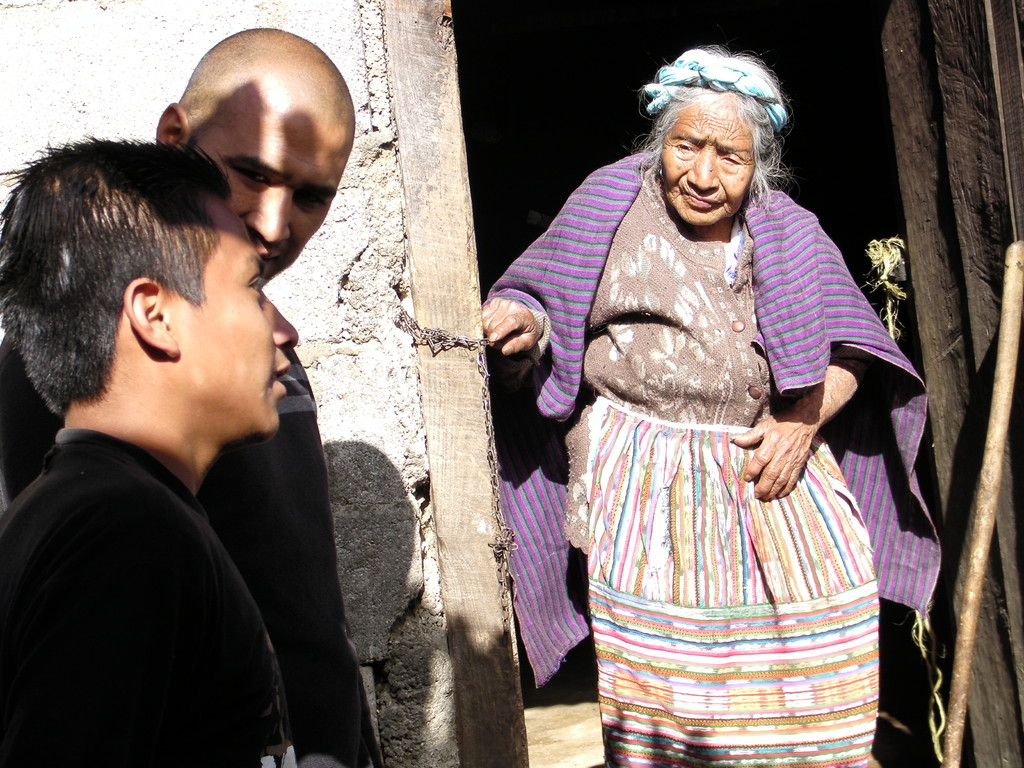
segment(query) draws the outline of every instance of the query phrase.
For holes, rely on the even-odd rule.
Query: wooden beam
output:
[[[1013,0],[985,0],[986,17],[991,55],[995,66],[996,90],[1007,184],[1010,192],[1009,201],[1009,210],[1015,242],[1024,236],[1024,73],[1022,69],[1020,20]]]
[[[1001,116],[989,26],[983,4],[968,0],[929,0],[943,108],[946,150],[963,271],[975,365],[970,409],[960,441],[970,456],[953,469],[957,478],[969,478],[972,492],[980,469],[978,465],[990,405],[995,361],[994,342],[998,328],[1003,275],[1003,253],[1013,238]],[[969,714],[978,765],[1024,765],[1024,730],[1021,723],[1021,707],[1024,700],[1024,610],[1020,578],[1022,562],[1018,552],[1019,524],[1012,494],[1023,491],[1022,482],[1008,467],[1001,485],[1001,502],[997,508],[996,546],[999,557],[993,559],[987,590],[1000,598],[993,619],[1002,637],[996,668],[975,668]],[[993,680],[1005,668],[1011,686],[1000,696],[993,695]],[[1013,433],[1009,450],[1021,450],[1020,433]],[[958,567],[956,585],[959,590],[966,567]],[[949,567],[963,563],[950,559]],[[954,606],[961,604],[954,591]]]
[[[928,387],[934,445],[933,452],[940,504],[943,511],[956,501],[958,507],[970,502],[970,493],[956,495],[958,486],[951,482],[957,442],[969,400],[974,362],[966,330],[969,326],[952,204],[948,188],[941,127],[934,116],[941,107],[937,100],[934,59],[929,55],[930,40],[922,40],[923,27],[917,0],[892,0],[884,25],[882,39],[898,170],[906,227],[908,267],[921,356]]]
[[[965,280],[965,291],[970,319],[970,332],[975,364],[978,369],[989,354],[998,323],[1003,270],[1003,253],[1013,238],[1008,215],[1008,193],[1005,182],[998,109],[984,8],[974,0],[928,0],[935,43],[938,83],[941,94],[946,156]],[[980,410],[984,425],[989,405],[985,401]]]
[[[994,78],[1001,152],[1006,192],[1004,216],[1012,240],[1017,241],[1024,231],[1024,70],[1024,58],[1021,45],[1020,11],[1014,0],[984,0],[986,28]],[[1011,435],[1004,452],[1004,468],[1000,503],[997,508],[999,530],[996,538],[1006,589],[1006,612],[1013,661],[1017,670],[1018,702],[1018,723],[1024,723],[1020,716],[1024,708],[1024,593],[1020,580],[1024,560],[1019,551],[1020,523],[1014,496],[1024,488],[1024,479],[1014,479],[1011,455],[1020,455],[1024,448],[1021,430],[1024,426],[1023,399],[1019,386],[1015,393],[1018,407],[1015,420],[1011,417]],[[1010,332],[1006,329],[1000,329],[1000,335]]]
[[[458,347],[436,354],[421,346],[419,364],[430,473],[430,502],[439,545],[441,588],[453,668],[460,763],[467,768],[526,768],[526,739],[507,580],[500,576],[492,546],[502,538],[492,491],[485,401],[487,394],[475,351]],[[438,0],[385,0],[386,32],[394,95],[393,104],[405,205],[412,298],[418,325],[476,338],[481,336],[479,286],[449,3]]]
[[[954,613],[958,613],[959,570],[967,515],[979,471],[991,386],[992,343],[998,322],[1002,253],[1010,237],[999,124],[983,6],[963,0],[892,0],[883,32],[886,68],[901,190],[907,227],[908,255],[924,373],[929,390],[934,460],[944,544],[944,573],[951,593]],[[977,766],[1024,765],[1020,710],[1021,616],[1016,524],[1012,501],[1006,494],[999,510],[999,539],[984,597],[970,707],[974,755]],[[1015,482],[1010,471],[1004,474],[1007,489]]]

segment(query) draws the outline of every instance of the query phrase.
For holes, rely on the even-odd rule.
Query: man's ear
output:
[[[172,103],[163,112],[157,126],[156,138],[157,142],[179,146],[186,144],[193,132],[188,113],[179,103]]]
[[[123,313],[139,343],[151,356],[164,359],[177,359],[181,353],[179,342],[175,334],[177,329],[176,324],[171,322],[176,308],[184,299],[149,278],[137,278],[128,285],[123,296]]]

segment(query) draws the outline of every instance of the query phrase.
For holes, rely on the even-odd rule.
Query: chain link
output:
[[[401,306],[395,325],[412,337],[414,344],[428,347],[433,355],[456,348],[463,348],[477,351],[477,367],[482,379],[482,401],[487,443],[486,454],[490,477],[492,514],[495,524],[495,540],[489,544],[496,562],[497,578],[501,589],[502,617],[506,629],[510,627],[512,620],[512,605],[509,578],[509,560],[512,551],[516,549],[514,533],[506,524],[501,513],[499,498],[499,476],[489,389],[490,376],[486,359],[487,339],[453,334],[438,328],[423,328]]]

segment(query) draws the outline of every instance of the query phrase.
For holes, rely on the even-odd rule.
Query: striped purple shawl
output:
[[[823,431],[862,509],[874,550],[881,596],[926,613],[938,575],[939,549],[933,524],[923,502],[914,469],[928,408],[922,381],[887,333],[851,276],[837,248],[820,228],[816,217],[780,192],[772,192],[766,201],[747,205],[743,215],[754,243],[753,279],[759,335],[776,386],[784,395],[797,396],[823,380],[833,347],[842,343],[868,352],[875,360],[853,399]],[[557,668],[567,651],[587,634],[582,608],[567,589],[568,545],[562,526],[565,501],[565,471],[554,420],[563,421],[573,414],[581,382],[586,320],[616,228],[640,190],[643,156],[633,155],[596,171],[573,193],[548,230],[506,272],[489,294],[519,301],[546,314],[551,322],[551,351],[535,370],[536,408],[545,419],[523,414],[496,421],[504,512],[518,542],[511,564],[520,629],[539,684],[543,684]]]

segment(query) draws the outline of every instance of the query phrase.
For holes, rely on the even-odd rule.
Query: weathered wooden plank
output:
[[[883,26],[882,42],[899,179],[905,219],[911,298],[924,376],[928,385],[931,420],[933,469],[939,508],[933,511],[947,524],[951,506],[962,509],[971,496],[953,481],[957,444],[970,396],[969,370],[974,368],[965,332],[968,322],[952,206],[945,176],[940,124],[935,121],[938,96],[934,89],[935,66],[922,17],[918,0],[892,0]],[[999,640],[988,609],[979,620],[979,644],[988,647]],[[995,668],[995,689],[1004,695],[1013,689],[1005,668]],[[945,562],[960,558],[960,545],[945,548]],[[946,524],[944,542],[954,541]]]
[[[930,394],[935,466],[944,532],[945,575],[955,596],[964,529],[978,473],[992,377],[986,365],[998,318],[998,271],[1007,232],[998,121],[981,4],[892,0],[883,35],[888,80],[922,360]],[[979,650],[971,695],[973,748],[977,766],[1024,765],[1018,702],[1021,690],[1014,648],[1019,647],[1020,591],[1016,575],[1016,533],[1011,504],[1007,498],[1000,510],[1000,554],[987,585],[979,628]]]
[[[934,101],[935,65],[929,54],[930,45],[916,0],[893,0],[882,35],[908,241],[908,251],[924,373],[929,386],[936,476],[945,531],[947,575],[955,575],[970,494],[972,487],[956,469],[964,464],[964,445],[961,440],[969,408],[975,366],[969,334],[964,331],[970,325],[950,192],[945,182],[948,171],[944,159],[941,125],[934,120],[941,106]],[[995,712],[987,712],[984,702],[975,706],[974,743],[979,765],[999,765],[998,733],[1006,728],[1002,702],[1014,701],[1016,690],[1012,667],[1000,651],[1005,643],[990,582],[979,624],[979,675],[971,691],[974,702],[985,694],[977,680],[983,678]],[[1012,761],[1019,752],[1009,740],[1007,759]],[[980,456],[980,441],[973,448]]]
[[[1009,211],[1012,228],[1012,240],[1019,240],[1024,234],[1024,74],[1022,70],[1020,21],[1013,0],[985,0],[988,33],[997,82],[997,99],[1004,150],[1003,155],[1009,191]]]
[[[960,443],[965,446],[964,459],[954,469],[955,477],[968,478],[973,492],[993,387],[994,343],[999,320],[1003,254],[1012,239],[1009,190],[998,93],[989,24],[984,4],[966,0],[930,0],[940,91],[942,95],[946,147],[963,267],[975,365],[972,397]],[[1005,665],[1014,688],[998,698],[992,695],[993,667],[976,667],[972,685],[971,723],[978,765],[1024,765],[1024,729],[1019,718],[1024,695],[1024,611],[1020,581],[1021,563],[1017,545],[1020,523],[1014,509],[1013,494],[1024,490],[1009,466],[1003,476],[995,545],[1000,555],[989,575],[989,591],[998,597],[998,626],[1006,652],[992,658],[996,665]],[[958,568],[953,607],[959,606],[957,595],[966,569]],[[1014,432],[1009,449],[1020,453],[1021,436]],[[1016,24],[1012,18],[992,22]],[[1019,47],[1014,56],[1019,67]]]
[[[953,502],[966,503],[970,495],[953,496],[957,490],[952,481],[956,445],[970,396],[970,376],[974,363],[965,330],[969,323],[965,301],[952,204],[944,178],[946,174],[940,125],[934,119],[938,106],[934,89],[934,63],[926,53],[930,42],[922,39],[922,22],[917,0],[892,0],[883,30],[883,47],[900,186],[907,229],[908,267],[921,356],[929,391],[935,468],[942,511]]]
[[[971,323],[971,336],[976,366],[986,359],[995,336],[999,315],[999,295],[1002,281],[1004,249],[1012,240],[1008,214],[998,110],[983,6],[975,0],[929,0],[943,110],[945,146],[959,242],[964,265],[965,285]],[[987,415],[987,402],[981,411]]]
[[[986,29],[993,71],[1005,189],[1003,217],[1011,240],[1019,239],[1024,223],[1024,99],[1019,13],[1012,0],[985,0]],[[1015,392],[1018,415],[1005,452],[1001,488],[1001,502],[996,509],[998,530],[994,544],[998,547],[1005,599],[1006,628],[1010,639],[1010,660],[1016,670],[1017,700],[1016,716],[1017,733],[1024,733],[1024,721],[1020,718],[1024,707],[1024,594],[1021,583],[1021,569],[1024,565],[1018,543],[1021,536],[1021,526],[1013,494],[1024,486],[1024,478],[1014,478],[1010,457],[1013,452],[1019,455],[1024,446],[1020,430],[1022,397],[1019,386]],[[1000,304],[1002,300],[1002,285],[1000,285]]]
[[[439,544],[443,600],[454,673],[460,761],[467,768],[518,768],[527,766],[525,730],[512,624],[507,619],[508,584],[500,582],[491,545],[498,537],[487,459],[488,440],[484,406],[486,394],[473,350],[453,349],[435,356],[421,347],[420,374],[430,468],[432,510]],[[429,0],[385,0],[386,26],[405,207],[412,297],[418,324],[476,338],[480,336],[479,287],[450,13],[444,2]]]

